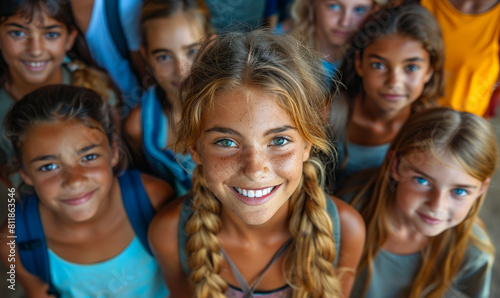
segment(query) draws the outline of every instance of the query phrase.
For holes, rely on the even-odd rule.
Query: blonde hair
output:
[[[302,137],[312,145],[312,155],[323,152],[331,156],[325,130],[325,121],[321,113],[326,107],[329,100],[326,82],[321,75],[322,70],[319,58],[308,48],[289,36],[277,36],[267,31],[257,30],[246,34],[234,32],[207,42],[203,45],[189,75],[182,85],[183,110],[174,147],[174,151],[186,153],[189,146],[196,143],[202,132],[203,112],[212,107],[219,92],[242,87],[251,90],[259,89],[272,95],[281,108],[289,114]],[[335,297],[340,295],[340,285],[333,266],[336,255],[332,224],[326,210],[327,197],[320,186],[322,175],[322,165],[314,156],[304,163],[302,179],[297,189],[290,199],[291,209],[289,228],[294,241],[285,253],[285,277],[294,291],[294,297]],[[196,285],[196,297],[222,297],[227,288],[227,284],[220,275],[223,258],[220,252],[220,243],[217,236],[223,226],[219,217],[221,204],[208,188],[201,165],[196,168],[193,174],[193,214],[185,227],[189,238],[186,248],[189,254],[188,263],[191,273],[190,278]]]
[[[411,117],[401,129],[399,133],[392,143],[387,156],[381,167],[375,182],[373,194],[361,209],[361,213],[366,222],[367,230],[367,238],[359,268],[368,267],[367,287],[371,278],[373,267],[373,262],[380,249],[389,236],[389,228],[387,220],[388,208],[394,202],[397,183],[389,174],[393,163],[405,157],[416,160],[423,154],[431,154],[438,159],[444,153],[448,154],[463,167],[468,174],[478,180],[483,181],[492,176],[496,169],[498,162],[498,150],[493,129],[485,119],[472,114],[441,107],[426,110]],[[442,297],[460,268],[468,243],[472,241],[479,249],[493,255],[494,248],[488,240],[479,239],[472,231],[473,224],[483,225],[478,217],[478,213],[485,197],[485,192],[474,203],[465,220],[458,225],[443,232],[439,235],[431,238],[423,251],[423,263],[409,290],[409,297],[419,297],[425,293],[426,297]]]

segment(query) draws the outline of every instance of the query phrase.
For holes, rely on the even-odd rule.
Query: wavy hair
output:
[[[277,36],[267,31],[257,30],[249,33],[231,33],[206,42],[202,47],[189,75],[182,85],[183,110],[174,147],[176,152],[187,153],[189,146],[196,143],[201,134],[204,112],[212,108],[219,92],[243,88],[251,91],[257,89],[272,95],[278,104],[292,119],[302,137],[313,146],[311,155],[323,152],[332,156],[325,132],[325,120],[322,113],[329,101],[328,89],[322,77],[322,69],[319,58],[306,46],[289,36]],[[285,254],[285,278],[294,291],[294,297],[335,297],[340,295],[340,284],[333,266],[336,254],[331,221],[326,211],[327,197],[320,186],[322,178],[322,164],[312,156],[304,163],[301,182],[292,196],[289,227],[293,242]],[[221,204],[208,188],[201,164],[193,173],[193,214],[186,225],[188,261],[191,272],[190,277],[196,286],[196,297],[223,297],[228,285],[220,276],[223,258],[220,252],[220,243],[217,236],[223,226],[219,217]]]
[[[392,165],[403,157],[417,160],[423,154],[430,154],[437,158],[443,154],[447,154],[461,165],[465,172],[479,181],[483,181],[492,176],[498,166],[498,150],[494,131],[489,123],[484,119],[471,113],[455,111],[451,109],[440,107],[426,110],[412,116],[402,128],[392,143],[389,152],[380,169],[376,179],[372,184],[373,194],[361,209],[361,213],[366,222],[367,230],[367,237],[365,246],[359,266],[358,275],[362,268],[368,267],[367,287],[371,278],[374,260],[390,233],[387,217],[389,206],[394,205],[397,182],[390,175]],[[425,293],[426,297],[441,297],[451,284],[460,267],[460,262],[463,258],[468,244],[472,242],[480,249],[493,255],[494,248],[488,240],[481,239],[471,231],[474,223],[483,226],[477,215],[485,197],[484,192],[474,203],[464,221],[453,227],[430,239],[423,251],[423,263],[409,290],[409,297],[420,297]]]

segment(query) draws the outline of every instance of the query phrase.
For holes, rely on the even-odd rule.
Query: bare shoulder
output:
[[[181,265],[179,254],[179,222],[181,209],[184,198],[182,197],[174,200],[163,207],[156,215],[150,225],[148,233],[148,238],[154,255],[162,271],[165,280],[171,293],[171,297],[181,297],[192,290],[189,280]]]
[[[365,231],[365,225],[364,221],[358,211],[353,207],[347,203],[334,196],[330,196],[333,201],[337,207],[341,224],[341,231],[342,235],[350,235],[356,238],[362,238],[364,243]]]
[[[363,220],[359,213],[350,205],[333,196],[331,198],[336,204],[339,214],[341,229],[341,241],[340,250],[338,253],[338,268],[343,272],[341,276],[342,293],[344,297],[349,297],[355,278],[356,272],[364,246],[366,228]]]
[[[142,109],[140,105],[138,105],[138,106],[131,110],[129,114],[124,120],[123,127],[124,127],[124,131],[128,138],[135,142],[139,141],[139,144],[142,137],[142,127],[141,123],[142,117],[141,118]]]
[[[175,192],[173,188],[170,184],[163,180],[159,178],[143,173],[141,173],[141,179],[145,190],[147,194],[154,209],[157,210],[162,206],[174,198]]]

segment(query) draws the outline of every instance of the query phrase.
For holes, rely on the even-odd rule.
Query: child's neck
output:
[[[388,210],[386,214],[387,221],[389,228],[388,237],[383,246],[384,249],[395,254],[412,254],[420,251],[427,245],[429,238],[415,229],[407,218],[400,212],[398,207],[393,204]]]
[[[352,142],[361,145],[377,145],[384,144],[391,141],[395,136],[399,130],[409,117],[411,113],[411,106],[408,106],[403,109],[395,111],[387,111],[374,104],[372,100],[366,99],[364,95],[362,95],[354,99],[353,111],[348,126],[347,131],[348,139]]]
[[[456,9],[465,14],[472,14],[470,15],[479,14],[486,12],[495,6],[496,4],[500,2],[500,0],[448,0]]]
[[[283,240],[291,237],[289,231],[289,217],[288,215],[289,203],[287,202],[279,209],[269,221],[261,225],[251,225],[247,224],[240,219],[231,211],[223,206],[220,215],[222,223],[222,229],[218,236],[224,242],[224,240],[236,241],[243,244],[254,244],[259,243],[264,245],[270,242]]]
[[[33,84],[24,80],[23,78],[14,73],[11,73],[11,78],[5,85],[6,90],[15,100],[19,100],[27,94],[37,89],[48,85],[57,84],[63,84],[62,67],[59,67],[47,80],[41,83],[37,84]]]
[[[318,40],[318,52],[319,52],[324,56],[323,59],[332,63],[335,63],[336,61],[343,60],[345,54],[345,50],[344,47],[331,45],[328,43],[322,42]]]

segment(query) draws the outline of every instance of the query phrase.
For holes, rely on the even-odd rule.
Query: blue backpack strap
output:
[[[25,269],[32,274],[39,277],[49,285],[48,294],[60,297],[60,293],[56,290],[51,281],[48,254],[48,250],[42,225],[38,207],[39,198],[35,195],[30,196],[21,197],[21,202],[16,202],[16,226],[15,230],[17,238],[17,245],[20,259]]]
[[[325,193],[326,198],[327,202],[327,212],[332,222],[333,228],[333,235],[335,243],[336,255],[336,257],[334,261],[334,265],[337,266],[338,262],[341,243],[341,233],[340,220],[338,210],[334,202],[330,197],[329,195]]]
[[[182,203],[181,208],[179,219],[178,230],[178,243],[179,259],[183,270],[188,276],[191,271],[189,268],[187,258],[188,260],[188,254],[186,246],[188,239],[185,230],[186,225],[193,213],[192,204],[192,196],[188,195],[184,199]]]
[[[152,254],[147,237],[147,233],[149,225],[155,213],[150,201],[143,186],[139,171],[134,170],[130,171],[127,171],[118,177],[125,209],[130,222],[137,236],[145,249],[151,254]]]
[[[104,2],[105,8],[105,12],[108,24],[108,27],[112,36],[115,45],[121,56],[125,59],[130,60],[128,47],[119,16],[119,0],[105,0]]]

